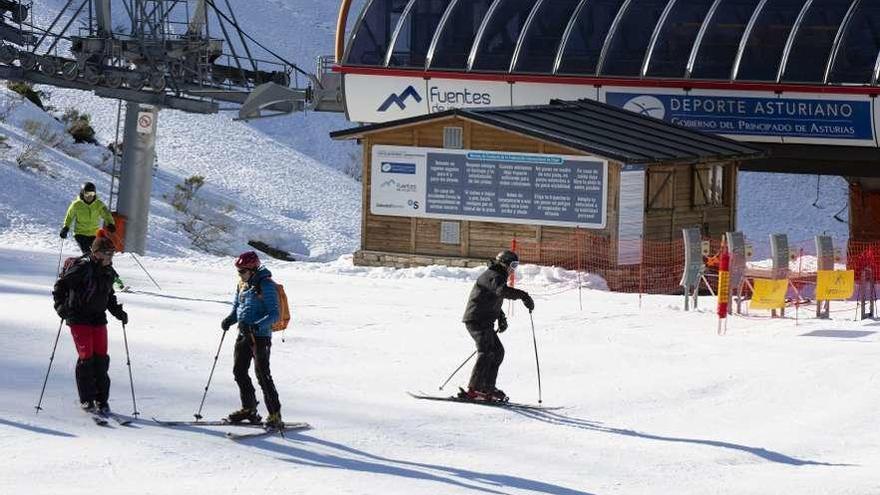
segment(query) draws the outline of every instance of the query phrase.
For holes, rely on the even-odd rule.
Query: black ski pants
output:
[[[465,322],[466,328],[477,345],[477,359],[473,368],[469,384],[469,388],[484,392],[491,393],[495,388],[499,368],[503,360],[505,351],[502,344],[495,331],[493,322],[486,323],[472,322]]]
[[[81,403],[91,401],[95,401],[100,405],[107,404],[109,397],[109,393],[111,381],[108,374],[110,359],[107,355],[102,356],[94,355],[86,359],[78,359],[75,369],[75,376],[78,393]]]
[[[249,370],[252,360],[254,363],[257,380],[262,390],[265,403],[269,414],[279,412],[281,407],[277,391],[270,372],[270,359],[271,337],[257,337],[252,334],[246,334],[240,332],[235,343],[234,354],[234,364],[233,373],[240,392],[241,403],[243,408],[256,408],[257,404],[254,386],[249,375]]]
[[[83,254],[91,254],[91,246],[96,237],[94,236],[89,236],[77,234],[73,236],[75,240],[81,250]]]

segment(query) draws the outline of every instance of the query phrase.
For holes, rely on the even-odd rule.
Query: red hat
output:
[[[257,254],[253,251],[249,251],[240,254],[236,260],[234,266],[239,269],[250,269],[254,270],[258,268],[261,264]]]
[[[91,252],[110,251],[115,251],[116,249],[115,244],[109,233],[103,228],[99,228],[96,233],[96,236],[91,246]]]

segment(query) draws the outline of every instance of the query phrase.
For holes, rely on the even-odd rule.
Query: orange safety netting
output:
[[[653,294],[682,294],[680,284],[685,264],[684,239],[664,241],[646,240],[622,242],[583,230],[577,230],[565,239],[548,242],[525,241],[520,239],[511,239],[511,246],[519,255],[521,262],[549,266],[554,266],[601,275],[607,282],[611,291]],[[817,269],[815,241],[811,239],[790,243],[789,278],[794,286],[811,294],[814,289]],[[873,273],[880,273],[880,242],[871,243],[851,241],[844,245],[840,244],[839,255],[835,260],[836,265],[846,263],[847,269],[855,270],[857,282],[867,267]],[[721,238],[705,239],[709,244],[709,253],[702,259],[706,265],[706,275],[714,289],[721,243]],[[770,268],[769,264],[749,259],[746,276],[756,276],[752,272]],[[735,294],[739,287],[730,287]],[[641,257],[637,256],[641,244]],[[759,256],[762,260],[770,256]]]

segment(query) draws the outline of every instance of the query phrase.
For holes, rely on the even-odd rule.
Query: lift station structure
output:
[[[240,117],[250,119],[305,110],[342,111],[341,97],[335,90],[325,91],[320,80],[279,56],[249,35],[239,24],[228,0],[188,0],[68,0],[47,27],[33,24],[34,3],[14,0],[0,0],[0,78],[88,91],[126,103],[122,159],[111,187],[111,206],[115,197],[115,213],[125,218],[124,250],[143,254],[145,247],[158,114],[160,109],[174,109],[186,112],[207,114],[219,112],[221,103],[238,105]],[[258,60],[253,54],[257,46],[273,60]]]

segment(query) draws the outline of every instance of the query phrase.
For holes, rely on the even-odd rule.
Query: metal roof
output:
[[[880,81],[880,34],[875,27],[880,21],[880,5],[874,0],[366,0],[348,43],[342,65],[422,70],[641,78],[678,78],[704,80],[782,83],[879,85]]]
[[[691,162],[724,159],[745,159],[760,158],[766,154],[762,149],[715,135],[687,129],[592,100],[565,101],[555,100],[550,105],[479,109],[454,109],[443,112],[343,130],[331,133],[332,139],[351,139],[384,130],[455,116],[547,141],[597,156],[632,164]]]

